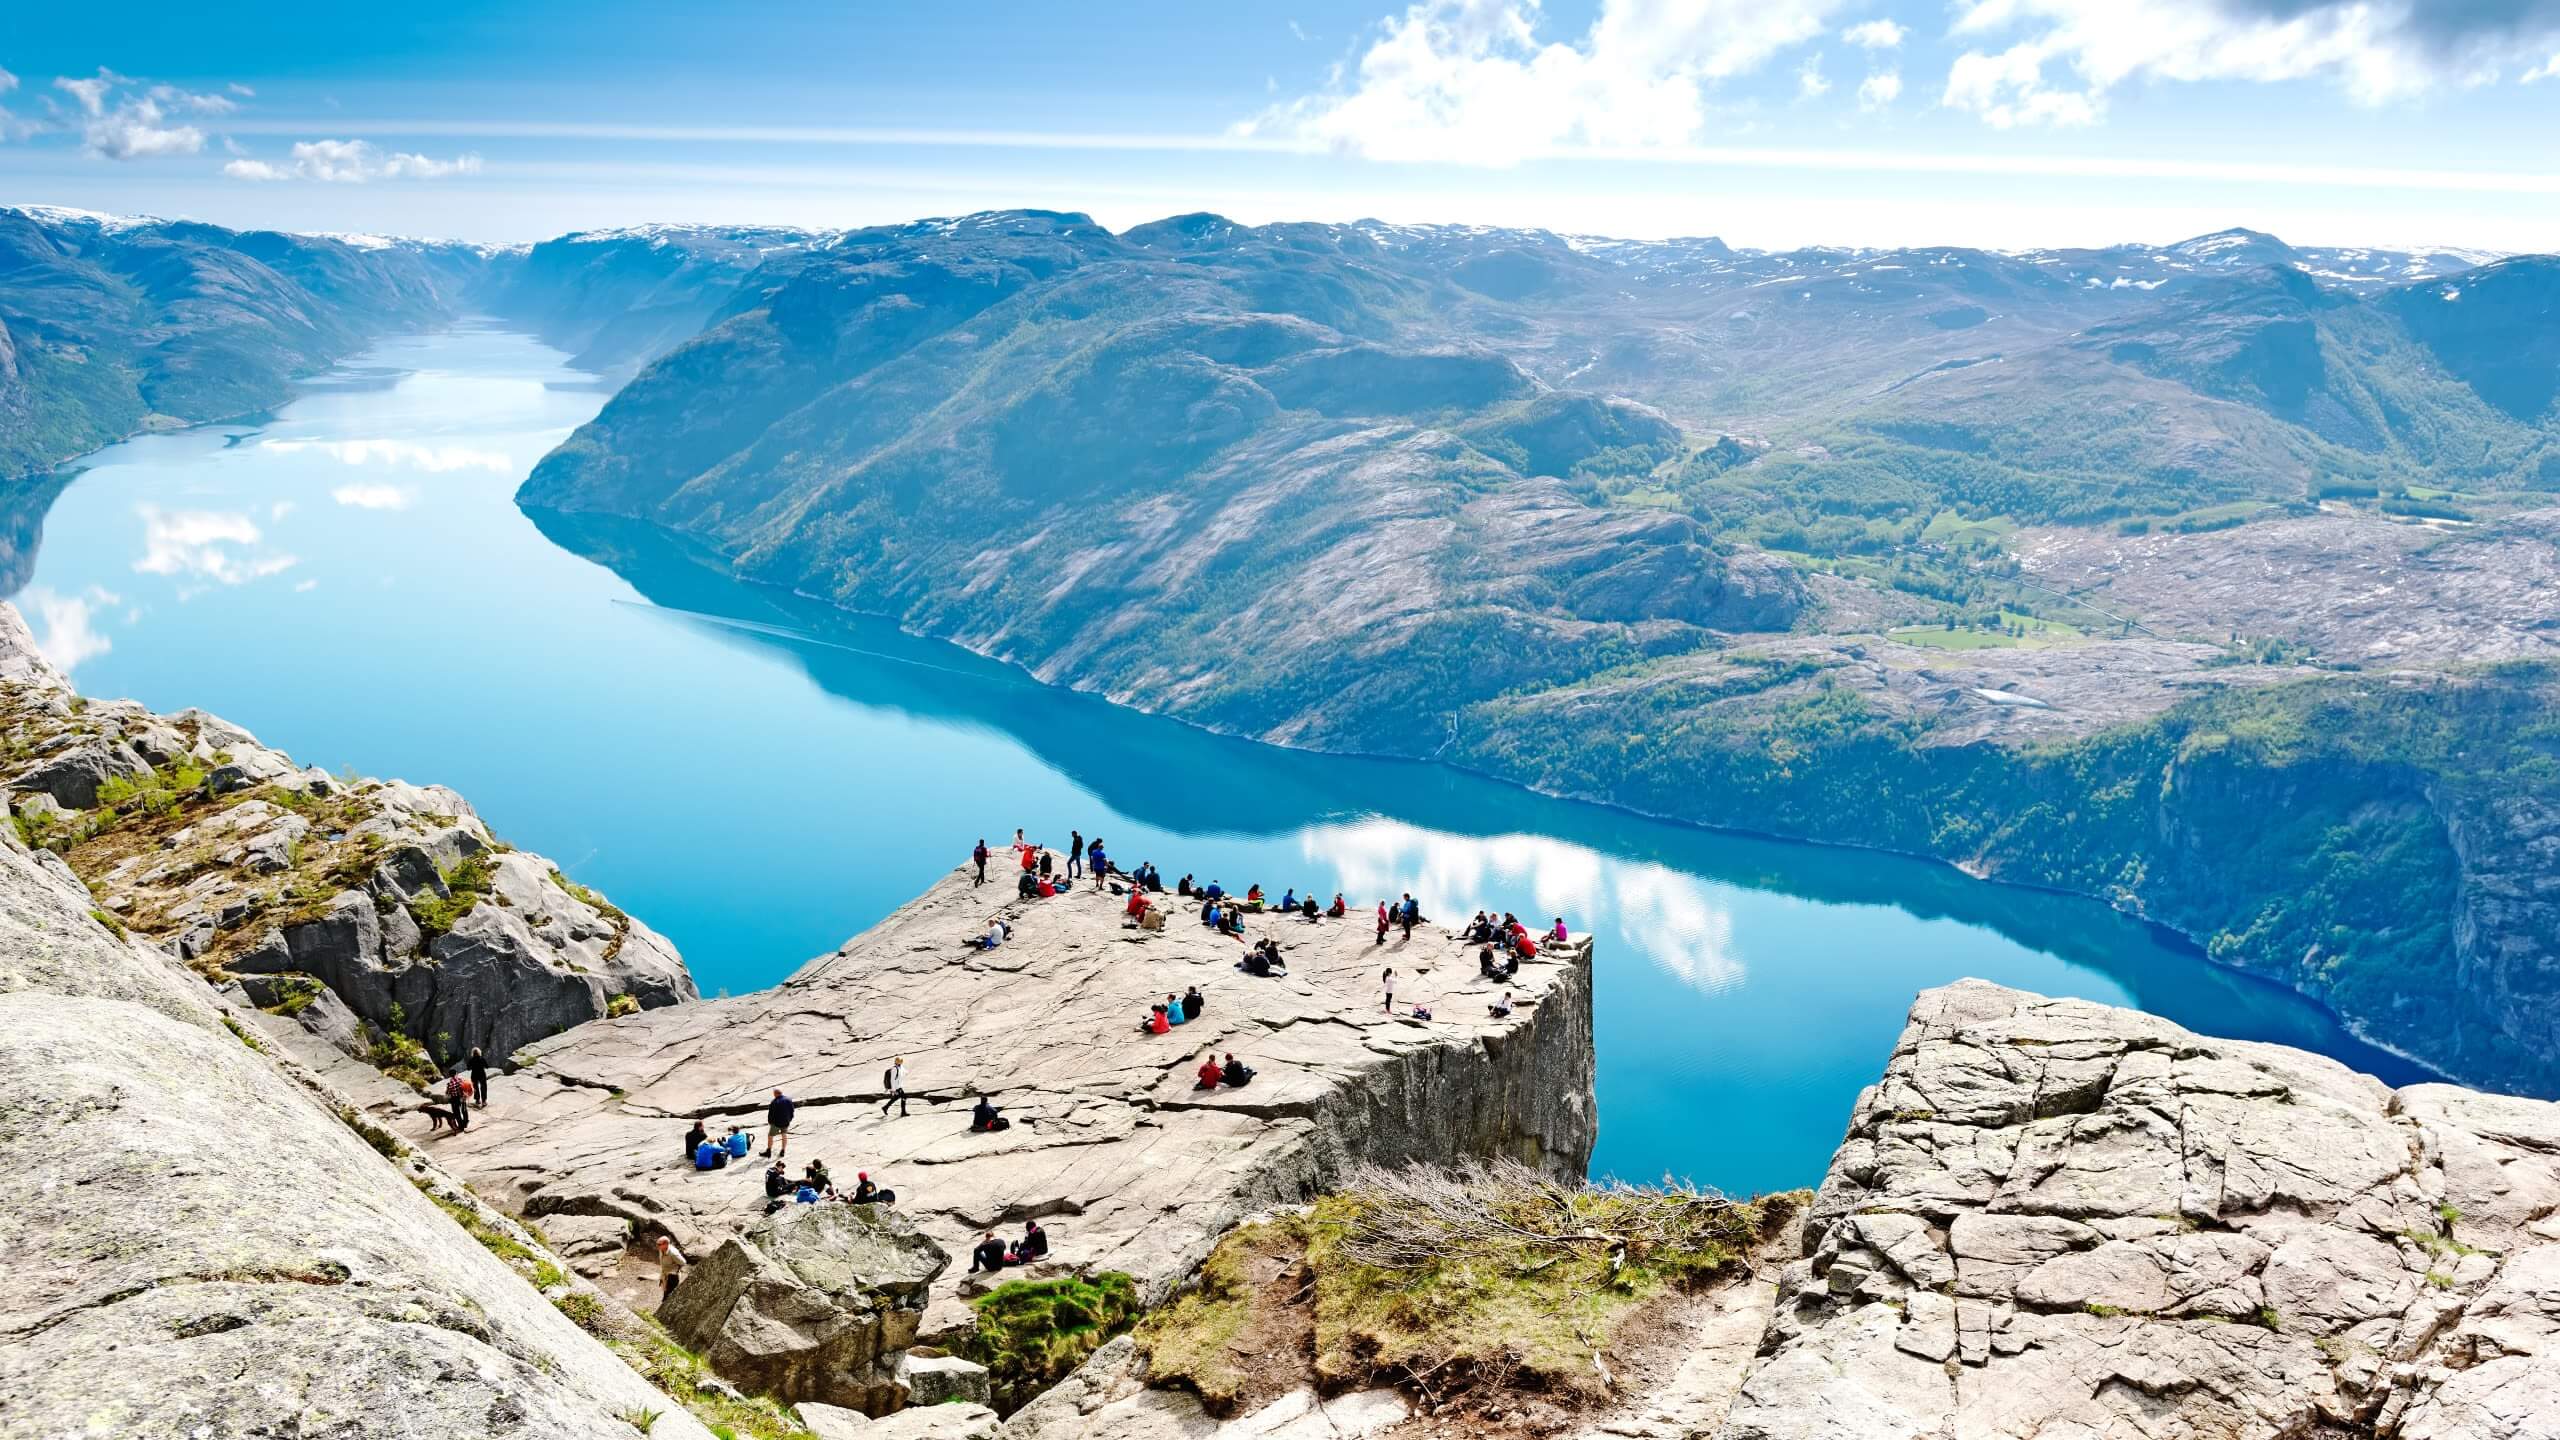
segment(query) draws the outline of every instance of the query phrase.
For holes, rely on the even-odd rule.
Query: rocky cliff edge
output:
[[[487,1193],[534,1217],[607,1216],[706,1256],[765,1209],[760,1160],[698,1173],[679,1154],[691,1119],[748,1126],[763,1147],[767,1102],[781,1088],[799,1104],[787,1149],[793,1172],[822,1159],[840,1187],[864,1171],[899,1194],[897,1208],[954,1256],[966,1255],[982,1230],[1043,1221],[1059,1267],[1131,1274],[1150,1303],[1193,1270],[1221,1232],[1257,1208],[1314,1194],[1351,1161],[1406,1162],[1503,1155],[1578,1177],[1595,1138],[1589,953],[1578,945],[1528,963],[1508,985],[1479,979],[1473,951],[1430,924],[1376,946],[1370,921],[1256,917],[1246,933],[1280,941],[1289,975],[1254,979],[1235,967],[1245,947],[1178,907],[1160,932],[1126,927],[1123,898],[1086,886],[1060,898],[1018,901],[1008,880],[976,886],[965,868],[772,991],[592,1022],[533,1049],[508,1101],[437,1152]],[[974,1283],[956,1272],[936,1284],[920,1329],[928,1339],[964,1325]],[[1197,985],[1207,999],[1202,1016],[1162,1037],[1137,1033],[1149,1003]],[[1240,1055],[1259,1072],[1247,1087],[1196,1091],[1194,1072],[1210,1052]],[[907,1113],[882,1109],[884,1069],[906,1058]],[[976,1094],[1000,1107],[1012,1128],[989,1135],[968,1129]],[[991,953],[966,946],[1000,915],[1013,937]],[[604,1274],[630,1263],[617,1247],[581,1261]],[[1386,1014],[1379,978],[1395,967],[1399,1014]],[[1508,1019],[1489,1012],[1506,987],[1521,1001]],[[1404,1013],[1416,1001],[1435,1011],[1427,1023]]]
[[[1860,1440],[1888,1436],[2040,1437],[2403,1437],[2407,1440],[2509,1440],[2560,1435],[2560,1105],[2424,1084],[2395,1091],[2323,1058],[2275,1046],[2206,1039],[2142,1013],[1966,982],[1922,994],[1880,1083],[1865,1091],[1805,1227],[1806,1258],[1786,1271],[1774,1320],[1721,1434],[1724,1440]]]

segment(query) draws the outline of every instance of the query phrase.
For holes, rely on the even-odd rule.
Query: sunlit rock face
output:
[[[534,1050],[510,1101],[443,1149],[482,1189],[531,1215],[617,1215],[672,1234],[688,1254],[706,1255],[763,1210],[758,1157],[741,1171],[693,1172],[677,1155],[691,1116],[761,1128],[775,1088],[799,1103],[787,1150],[793,1169],[821,1158],[841,1187],[863,1171],[899,1192],[898,1209],[952,1255],[966,1255],[987,1228],[1013,1234],[1034,1217],[1051,1231],[1054,1264],[1131,1273],[1151,1300],[1188,1274],[1228,1225],[1261,1206],[1307,1198],[1353,1161],[1396,1163],[1497,1155],[1580,1176],[1596,1135],[1588,943],[1543,953],[1507,981],[1486,978],[1436,902],[1431,922],[1377,944],[1371,911],[1339,921],[1253,916],[1245,936],[1279,941],[1289,974],[1255,979],[1236,968],[1244,946],[1207,928],[1178,896],[1162,931],[1127,928],[1124,898],[1086,886],[1059,898],[1022,901],[1001,874],[981,889],[965,868],[772,991],[586,1024]],[[1138,1033],[1148,1006],[1196,985],[1208,1002],[1200,1017],[1160,1037]],[[937,1282],[921,1328],[927,1339],[965,1322],[965,1275]],[[1209,1054],[1240,1056],[1259,1073],[1246,1087],[1198,1091],[1195,1072]],[[884,1069],[906,1058],[907,1113],[882,1109]],[[970,1133],[971,1105],[984,1093],[1012,1124],[999,1134]],[[998,916],[1013,933],[993,952],[967,947]],[[1490,1012],[1506,989],[1520,1002],[1507,1018]],[[1389,1014],[1381,972],[1399,974]]]
[[[2140,1012],[2039,997],[1971,981],[1922,994],[1880,1082],[1865,1093],[1805,1227],[1807,1258],[1786,1270],[1777,1314],[1722,1433],[1726,1440],[1821,1440],[1902,1434],[2280,1437],[2372,1433],[2468,1440],[2560,1434],[2560,1105],[2428,1085],[2396,1090],[2299,1050],[2203,1038]]]

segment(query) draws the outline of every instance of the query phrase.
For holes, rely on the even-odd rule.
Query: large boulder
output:
[[[45,795],[67,810],[84,810],[96,807],[102,788],[113,779],[138,779],[152,774],[150,765],[121,741],[94,740],[68,746],[24,769],[8,784],[16,791]]]
[[[880,1415],[899,1408],[907,1397],[894,1363],[915,1338],[931,1281],[948,1265],[948,1254],[891,1209],[825,1203],[791,1206],[732,1237],[695,1265],[657,1313],[672,1335],[701,1353],[718,1373],[749,1389],[787,1401],[814,1401]]]

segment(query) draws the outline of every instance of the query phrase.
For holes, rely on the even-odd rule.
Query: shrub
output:
[[[1008,1414],[1071,1371],[1103,1343],[1132,1326],[1140,1310],[1134,1279],[1123,1273],[1105,1272],[1085,1277],[1004,1283],[975,1301],[976,1325],[961,1347],[965,1355],[988,1369],[997,1410]]]

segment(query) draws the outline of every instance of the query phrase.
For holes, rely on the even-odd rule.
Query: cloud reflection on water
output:
[[[1518,911],[1524,890],[1535,907],[1520,917],[1536,931],[1560,914],[1574,933],[1609,927],[1665,972],[1705,994],[1720,993],[1746,981],[1746,965],[1734,954],[1732,913],[1711,882],[1657,864],[1623,861],[1571,842],[1520,833],[1481,837],[1440,832],[1381,817],[1310,827],[1300,832],[1301,852],[1309,861],[1333,866],[1354,910],[1373,909],[1377,900],[1413,892],[1436,920],[1453,924],[1481,909]]]
[[[270,439],[262,441],[259,448],[281,454],[316,453],[352,466],[391,465],[437,473],[476,469],[505,473],[518,467],[504,452],[454,444],[434,445],[393,438],[367,438],[343,440]]]
[[[144,526],[144,553],[132,566],[135,572],[174,577],[195,577],[230,586],[278,573],[299,563],[295,556],[278,552],[240,554],[229,547],[256,547],[263,534],[248,514],[234,511],[164,511],[146,502],[134,507]]]

